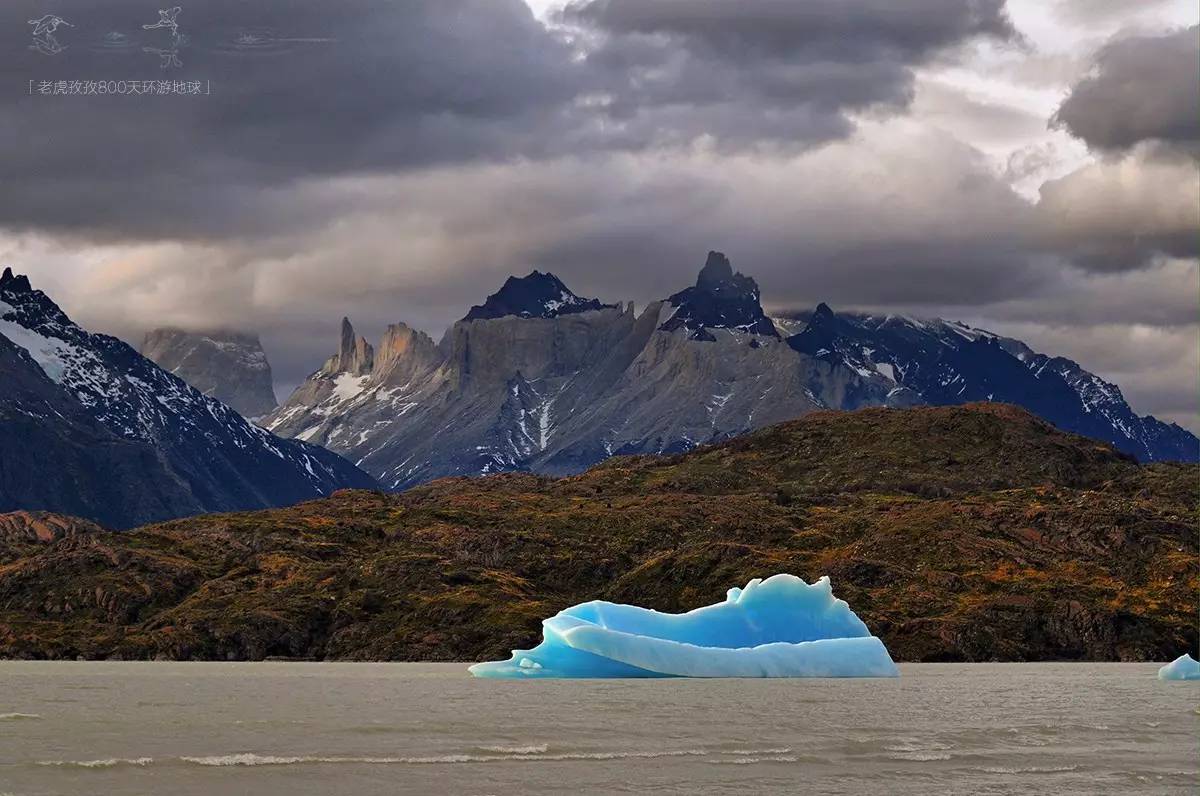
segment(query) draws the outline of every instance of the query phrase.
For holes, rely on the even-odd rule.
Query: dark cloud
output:
[[[741,0],[735,3],[722,0],[575,0],[558,14],[559,21],[576,27],[585,43],[587,62],[604,87],[605,108],[613,120],[639,139],[675,143],[705,140],[725,149],[768,144],[777,147],[804,146],[846,135],[853,127],[848,115],[867,109],[899,110],[908,106],[914,96],[914,68],[947,49],[978,37],[1009,38],[1016,36],[1003,10],[1004,0],[923,0],[901,4],[871,0]]]
[[[1139,269],[1164,255],[1187,258],[1200,256],[1196,233],[1200,220],[1200,170],[1193,159],[1180,153],[1139,150],[1125,156],[1093,163],[1043,185],[1038,206],[1039,221],[1047,244],[1067,253],[1078,264],[1097,272]]]
[[[362,174],[399,173],[455,163],[555,158],[570,153],[641,149],[707,139],[738,148],[770,141],[803,146],[849,135],[848,111],[879,105],[902,107],[911,98],[911,67],[942,48],[976,35],[1008,35],[999,2],[924,0],[902,14],[877,0],[802,4],[803,15],[786,11],[793,3],[742,3],[733,34],[757,55],[741,59],[732,48],[715,54],[714,43],[727,38],[682,17],[654,17],[652,25],[680,38],[679,46],[662,47],[657,34],[624,33],[631,4],[577,6],[571,18],[595,27],[617,24],[620,34],[576,38],[540,23],[521,0],[298,1],[285,4],[219,0],[184,7],[178,16],[180,41],[166,29],[142,30],[158,16],[139,0],[21,0],[8,6],[11,19],[36,19],[51,10],[70,22],[53,33],[66,49],[52,56],[31,49],[33,26],[7,25],[0,32],[0,63],[11,92],[0,96],[0,146],[13,153],[0,168],[0,227],[85,232],[98,239],[211,239],[263,235],[312,222],[307,209],[287,200],[299,182]],[[35,88],[43,82],[159,79],[202,81],[211,97],[39,96]],[[646,2],[647,10],[663,5],[705,17],[717,9]],[[175,47],[180,65],[160,70],[160,51]]]
[[[719,50],[732,59],[743,59],[767,53],[798,60],[869,63],[885,59],[900,63],[920,62],[936,50],[982,34],[1006,39],[1016,34],[1004,11],[1004,0],[913,0],[903,3],[874,0],[743,0],[733,3],[722,0],[574,0],[563,11],[562,18],[618,34],[658,34],[681,37],[686,46]]]
[[[1095,271],[1135,270],[1154,264],[1163,257],[1197,258],[1200,254],[1195,231],[1200,223],[1200,85],[1196,73],[1200,58],[1200,28],[1193,27],[1162,35],[1121,37],[1108,43],[1097,52],[1091,74],[1075,84],[1051,121],[1082,140],[1100,155],[1099,160],[1042,186],[1039,207],[1040,224],[1047,242],[1068,255],[1076,264]]]
[[[1096,57],[1094,73],[1074,86],[1053,120],[1098,150],[1126,150],[1144,141],[1156,141],[1192,149],[1200,142],[1200,82],[1196,76],[1200,60],[1200,29],[1193,27],[1160,36],[1136,36],[1117,39],[1102,48]]]
[[[183,8],[181,67],[160,71],[158,55],[141,48],[169,43],[169,33],[140,29],[158,15],[138,0],[18,0],[7,7],[19,22],[54,10],[75,25],[57,32],[67,50],[53,57],[30,50],[30,27],[0,27],[0,64],[10,89],[0,99],[0,229],[24,233],[0,235],[0,262],[30,273],[83,322],[136,341],[152,325],[251,326],[261,332],[282,385],[295,384],[330,354],[342,314],[372,339],[390,322],[406,321],[435,335],[515,272],[554,270],[579,293],[643,304],[689,285],[709,248],[726,249],[740,269],[755,276],[772,306],[871,306],[1079,331],[1110,318],[1113,338],[1141,341],[1129,329],[1186,323],[1183,283],[1195,277],[1195,263],[1162,265],[1164,252],[1184,254],[1196,192],[1194,163],[1181,156],[1178,124],[1147,121],[1111,141],[1154,139],[1129,149],[1103,143],[1085,80],[1065,103],[1061,123],[1107,156],[1046,186],[1037,206],[1013,192],[1006,181],[1058,174],[1074,158],[1050,145],[1023,149],[1003,170],[1006,142],[1038,137],[1027,92],[994,92],[947,66],[979,40],[1016,40],[1000,0],[617,0],[575,3],[548,29],[518,0],[290,0],[286,3],[213,0]],[[211,97],[25,97],[25,81],[162,78],[213,81]],[[1067,67],[1029,61],[1025,69],[1057,86],[1084,61],[1074,50]],[[1103,54],[1094,81],[1127,73],[1116,43]],[[1173,363],[1164,381],[1194,386],[1194,372]],[[1049,136],[1074,151],[1084,146],[1057,131]]]
[[[866,122],[855,137],[786,159],[755,154],[679,153],[598,154],[540,162],[449,166],[409,174],[306,184],[287,200],[313,222],[285,237],[112,253],[89,268],[90,279],[67,285],[69,299],[99,325],[124,324],[121,331],[166,323],[201,326],[234,325],[248,317],[281,353],[280,379],[300,377],[326,357],[333,337],[311,333],[349,314],[366,333],[377,336],[384,324],[405,321],[436,336],[511,275],[537,268],[559,274],[575,292],[612,301],[661,299],[692,283],[708,249],[726,249],[739,269],[759,279],[765,299],[775,306],[934,302],[971,306],[1028,296],[1052,277],[1031,253],[1031,207],[991,173],[977,152],[945,135]]]
[[[567,46],[547,32],[520,0],[431,0],[396,2],[302,0],[282,5],[221,0],[184,8],[180,15],[180,67],[161,70],[159,56],[142,49],[171,47],[170,31],[140,29],[158,15],[133,0],[62,0],[53,10],[72,24],[55,32],[67,49],[51,57],[29,49],[32,28],[8,24],[0,36],[0,62],[9,91],[0,98],[0,144],[11,154],[0,168],[0,222],[10,227],[84,228],[112,236],[176,237],[255,233],[288,221],[285,210],[262,202],[263,189],[334,175],[426,167],[432,164],[537,154],[571,145],[554,133],[577,129],[570,109],[584,82]],[[211,82],[212,96],[38,96],[26,96],[25,85],[58,80],[138,80],[163,79]],[[9,3],[10,19],[35,19],[45,12],[43,3]],[[109,46],[108,34],[127,37],[130,46]],[[267,45],[241,44],[260,37]]]

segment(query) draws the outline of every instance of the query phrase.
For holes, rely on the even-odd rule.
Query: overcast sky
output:
[[[759,282],[768,307],[781,311],[816,305],[951,317],[1021,338],[1038,350],[1070,357],[1121,386],[1135,409],[1200,430],[1197,229],[1200,222],[1200,89],[1195,0],[577,0],[569,4],[512,0],[296,0],[287,3],[211,0],[182,7],[178,41],[134,0],[14,0],[0,35],[0,146],[0,262],[27,273],[81,323],[137,342],[152,326],[235,327],[259,331],[284,392],[332,354],[343,314],[373,340],[388,322],[405,321],[436,336],[514,273],[550,269],[579,294],[645,303],[692,283],[708,249],[719,249]],[[202,82],[206,96],[42,96],[41,81],[165,79]],[[70,23],[38,37],[27,23],[50,12]]]

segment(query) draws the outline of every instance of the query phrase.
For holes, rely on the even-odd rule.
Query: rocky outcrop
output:
[[[326,374],[347,373],[354,376],[370,375],[374,366],[374,349],[363,337],[357,336],[349,319],[344,317],[342,321],[339,351],[324,364],[321,370]]]
[[[483,305],[473,306],[464,319],[468,321],[490,319],[512,316],[523,318],[552,318],[569,314],[613,308],[613,305],[602,304],[599,300],[582,298],[573,293],[553,274],[544,274],[535,270],[525,277],[509,277],[500,290],[487,298]]]
[[[0,285],[0,511],[45,510],[86,517],[113,529],[200,513],[286,505],[346,487],[371,487],[375,480],[328,450],[271,435],[222,403],[199,392],[115,338],[88,332],[71,321],[46,295],[6,270]]]
[[[18,511],[0,514],[0,565],[21,556],[36,553],[40,546],[48,545],[61,539],[100,532],[105,529],[95,523],[81,518],[41,511]]]
[[[141,350],[141,354],[203,393],[223,403],[247,418],[255,418],[268,414],[277,407],[270,364],[257,336],[249,333],[225,330],[189,331],[173,328],[158,328],[145,335]]]
[[[688,329],[693,340],[714,341],[713,329],[726,329],[779,338],[777,330],[762,309],[758,284],[751,278],[734,272],[731,263],[722,252],[710,252],[695,285],[671,296],[667,301],[674,311],[661,327],[665,331]]]
[[[91,533],[39,545],[0,568],[0,657],[228,660],[281,656],[319,660],[491,660],[537,642],[545,615],[594,598],[677,612],[719,600],[729,584],[786,571],[812,581],[825,574],[899,661],[1166,660],[1198,643],[1194,600],[1200,587],[1200,541],[1193,527],[1197,465],[1140,465],[1106,444],[1062,433],[1018,408],[990,403],[961,407],[810,413],[804,418],[680,456],[616,457],[581,475],[557,480],[518,473],[483,479],[446,479],[399,494],[352,491],[285,509],[183,520],[123,534]]]

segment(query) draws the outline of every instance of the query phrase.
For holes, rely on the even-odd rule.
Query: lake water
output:
[[[926,794],[1196,794],[1200,785],[1200,683],[1163,683],[1155,678],[1156,665],[1094,664],[903,665],[897,680],[797,680],[487,681],[471,679],[460,664],[344,664],[66,663],[0,662],[0,794],[256,794],[475,794]]]

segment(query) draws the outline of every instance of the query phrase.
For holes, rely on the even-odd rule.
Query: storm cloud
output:
[[[585,44],[586,60],[603,84],[605,108],[622,127],[661,142],[690,142],[700,138],[731,149],[761,144],[802,146],[846,135],[854,128],[850,113],[871,109],[893,113],[907,107],[914,97],[914,68],[955,47],[984,37],[1005,41],[1016,37],[1000,0],[920,0],[902,5],[874,0],[744,0],[734,3],[711,0],[648,2],[641,0],[574,0],[556,18],[576,28]]]
[[[1133,36],[1112,41],[1097,54],[1093,74],[1074,86],[1055,116],[1055,121],[1095,148],[1103,150],[1127,150],[1144,141],[1154,141],[1192,148],[1200,139],[1200,82],[1197,78],[1197,66],[1200,61],[1200,29],[1193,27],[1162,36]]]
[[[1073,86],[1051,121],[1081,139],[1100,155],[1100,160],[1041,186],[1042,225],[1047,237],[1062,247],[1077,264],[1098,270],[1138,269],[1162,256],[1193,258],[1200,254],[1195,232],[1200,224],[1200,174],[1196,158],[1200,153],[1200,82],[1195,71],[1200,60],[1200,29],[1195,26],[1158,36],[1127,36],[1113,39],[1096,53],[1092,72]]]
[[[1180,399],[1195,383],[1195,225],[1200,199],[1195,170],[1195,48],[1194,9],[1162,11],[1097,0],[1064,0],[1047,13],[1039,0],[589,0],[536,2],[540,17],[519,0],[297,0],[285,4],[220,0],[183,7],[176,65],[162,66],[173,39],[164,29],[142,30],[158,13],[133,0],[18,0],[8,8],[21,21],[53,11],[71,23],[54,34],[65,49],[51,56],[32,48],[32,26],[0,27],[0,67],[10,79],[0,109],[0,262],[28,273],[80,321],[134,341],[154,325],[250,327],[261,334],[284,393],[330,354],[343,314],[371,339],[388,324],[403,320],[436,336],[513,273],[553,270],[578,293],[645,304],[689,285],[709,248],[721,249],[761,283],[765,302],[780,312],[816,305],[948,316],[1018,335],[1131,387],[1138,411],[1157,411],[1200,427]],[[203,81],[205,96],[43,96],[44,81],[150,79]],[[1103,5],[1103,20],[1069,12]]]
[[[572,147],[571,135],[586,137],[588,131],[570,117],[573,102],[585,85],[566,45],[540,25],[520,0],[445,0],[383,4],[362,0],[332,3],[308,0],[280,5],[221,0],[181,11],[177,68],[160,69],[160,54],[144,51],[172,46],[169,31],[139,29],[148,20],[144,4],[123,0],[60,2],[57,12],[74,26],[56,33],[68,49],[51,58],[28,48],[29,31],[8,27],[0,44],[4,72],[22,86],[62,80],[202,80],[209,96],[45,96],[11,92],[0,97],[0,136],[10,153],[1,170],[0,217],[8,226],[80,230],[127,239],[248,235],[308,220],[291,216],[267,190],[322,176],[418,168],[440,163],[539,155]],[[41,15],[34,4],[17,3],[31,20]],[[110,35],[132,43],[109,48]],[[261,37],[265,45],[241,44]]]

